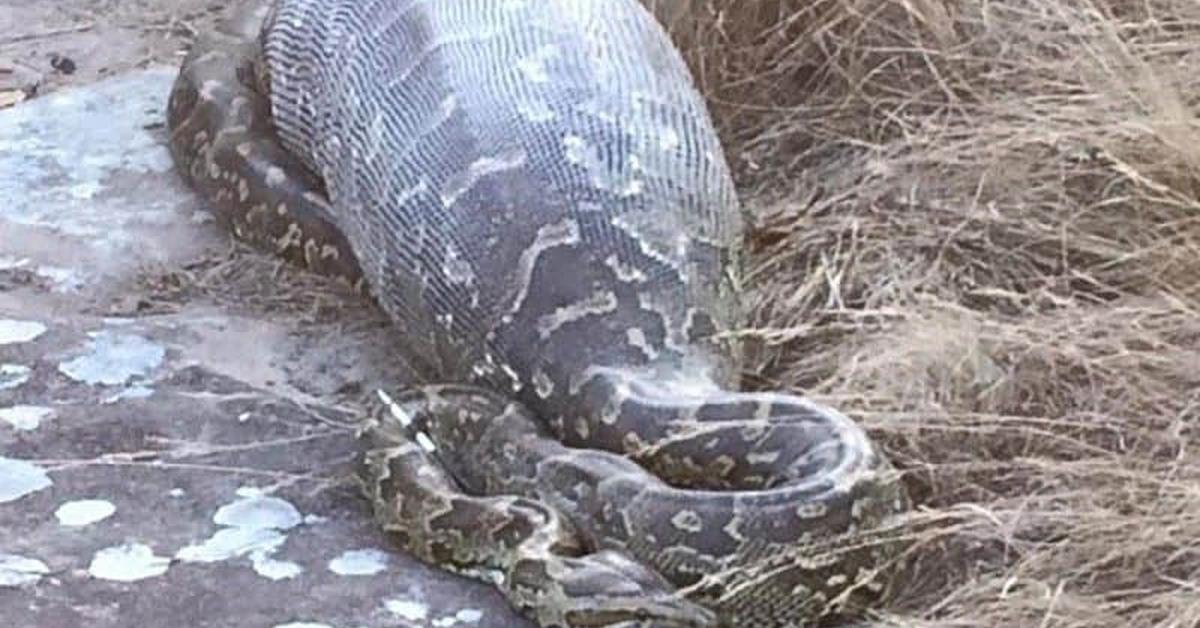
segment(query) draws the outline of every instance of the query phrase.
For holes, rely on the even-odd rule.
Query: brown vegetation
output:
[[[923,523],[895,594],[874,621],[899,626],[1200,626],[1200,265],[1200,4],[1187,0],[658,0],[708,95],[753,222],[750,286],[757,302],[753,327],[742,332],[755,349],[749,376],[756,386],[791,388],[830,403],[864,422],[900,467],[920,508],[914,516]]]

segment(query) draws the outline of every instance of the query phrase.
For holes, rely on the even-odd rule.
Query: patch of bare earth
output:
[[[0,109],[67,86],[87,83],[112,75],[158,63],[175,64],[186,41],[198,31],[209,27],[223,15],[229,2],[221,0],[0,0]]]
[[[693,0],[685,6],[660,3],[712,103],[752,221],[750,286],[755,298],[753,325],[741,331],[755,355],[748,376],[753,385],[800,390],[846,411],[865,423],[900,467],[919,507],[897,590],[875,619],[879,626],[1194,626],[1200,623],[1200,462],[1196,423],[1200,415],[1200,128],[1200,4],[1185,0],[784,0]]]

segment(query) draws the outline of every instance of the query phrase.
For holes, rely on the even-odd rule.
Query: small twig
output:
[[[170,462],[130,460],[110,457],[104,458],[76,460],[64,459],[38,460],[38,464],[45,466],[50,473],[71,470],[80,468],[105,466],[110,467],[139,467],[144,469],[195,471],[240,475],[270,477],[268,478],[320,481],[326,480],[311,473],[301,474],[292,472],[227,466],[211,464],[175,463]]]
[[[88,31],[95,27],[95,23],[88,23],[79,25],[23,34],[0,38],[0,45],[4,45],[38,39],[50,38],[66,34]]]
[[[180,445],[179,449],[157,452],[160,459],[177,460],[206,456],[225,453],[230,453],[274,447],[293,445],[304,442],[345,435],[345,427],[341,432],[329,431],[288,438],[223,445],[199,443],[191,441],[154,437],[150,440],[168,445]]]

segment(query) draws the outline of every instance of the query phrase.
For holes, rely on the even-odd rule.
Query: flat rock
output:
[[[165,147],[164,108],[174,68],[154,68],[29,100],[0,112],[0,352],[0,487],[0,602],[6,626],[495,626],[527,626],[490,587],[422,565],[396,549],[376,526],[351,477],[358,450],[351,430],[374,386],[411,382],[412,372],[389,348],[394,332],[373,305],[256,252],[232,245],[174,173]]]

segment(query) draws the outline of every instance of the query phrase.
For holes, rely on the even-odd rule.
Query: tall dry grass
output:
[[[901,468],[917,503],[918,539],[876,624],[906,626],[1200,626],[1200,213],[1200,1],[1179,0],[647,0],[670,25],[712,104],[751,219],[753,325],[742,332],[753,351],[749,377],[755,385],[798,389],[862,419]]]

